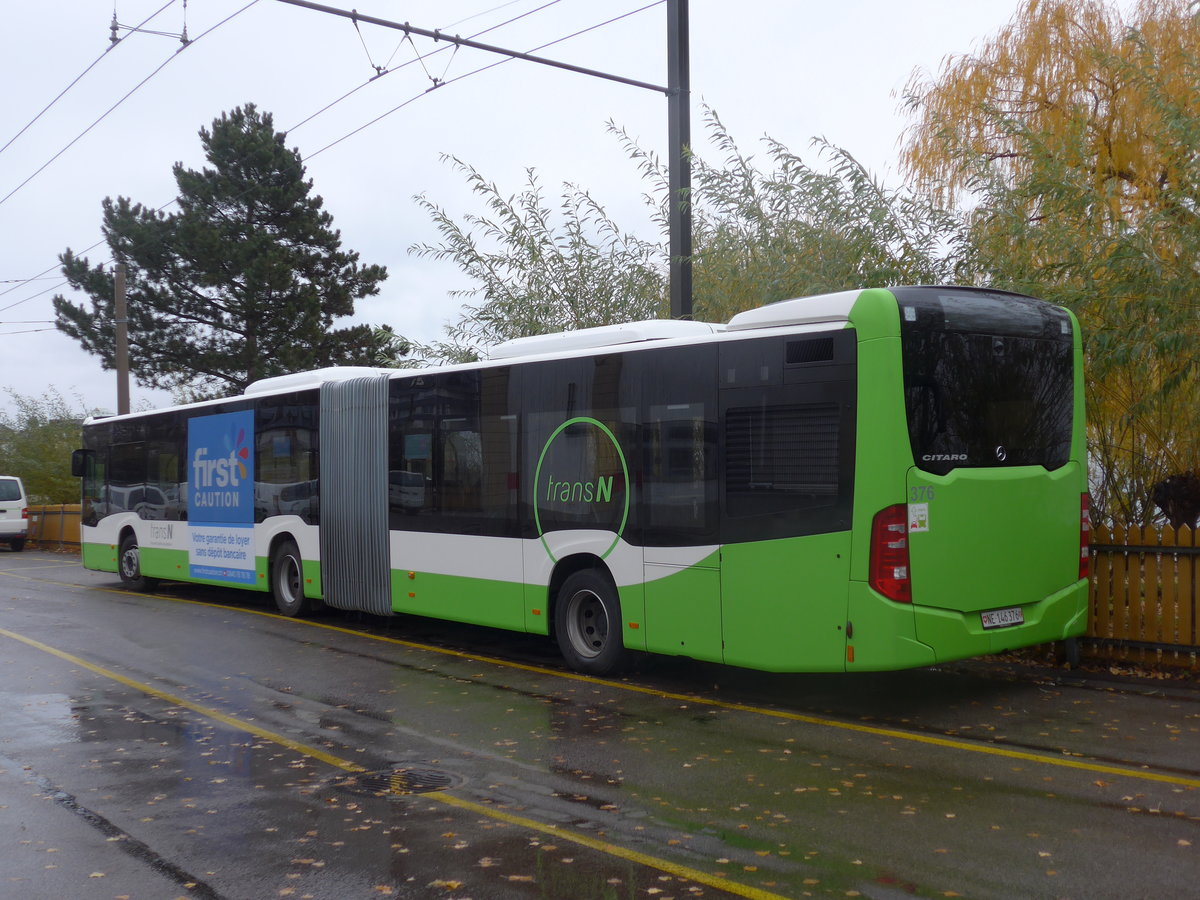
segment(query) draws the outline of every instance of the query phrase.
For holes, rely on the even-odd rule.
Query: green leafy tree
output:
[[[556,210],[550,207],[535,172],[529,169],[523,191],[508,196],[473,167],[456,158],[443,158],[464,175],[474,194],[482,198],[487,214],[468,213],[461,221],[422,194],[415,199],[430,216],[442,240],[414,245],[410,251],[421,257],[452,261],[475,283],[473,287],[450,293],[465,302],[460,318],[446,328],[446,340],[425,344],[400,337],[393,340],[394,361],[406,366],[441,360],[455,362],[478,359],[487,347],[515,337],[658,317],[662,312],[667,283],[658,263],[659,247],[621,229],[585,190],[564,183]]]
[[[209,166],[198,171],[176,163],[173,170],[178,187],[178,212],[163,213],[121,197],[103,202],[103,232],[114,261],[126,264],[131,372],[139,383],[195,397],[236,394],[255,379],[329,365],[372,363],[387,335],[364,325],[334,328],[334,322],[353,313],[354,301],[376,293],[387,272],[381,266],[360,266],[356,252],[346,251],[320,196],[314,194],[298,152],[285,147],[283,134],[274,132],[272,117],[248,105],[221,116],[199,134]],[[60,258],[70,286],[91,296],[90,304],[76,304],[61,296],[54,299],[58,328],[75,339],[107,369],[115,366],[113,275],[103,266],[94,266],[68,249]]]
[[[1029,3],[974,55],[948,59],[936,79],[914,78],[906,97],[915,119],[904,154],[909,171],[935,196],[965,202],[973,211],[963,268],[975,278],[1046,297],[1076,310],[1084,327],[1094,511],[1098,517],[1150,522],[1158,513],[1151,493],[1164,478],[1200,468],[1200,437],[1193,414],[1200,400],[1195,346],[1200,335],[1200,219],[1200,160],[1194,150],[1200,143],[1200,25],[1195,4],[1182,0],[1147,0],[1134,4],[1125,19],[1117,6],[1084,0]]]
[[[79,481],[70,474],[71,454],[79,445],[82,422],[88,414],[81,407],[74,408],[56,391],[51,389],[39,397],[19,394],[11,390],[7,392],[11,401],[12,411],[0,411],[0,473],[17,476],[22,479],[29,501],[33,504],[78,503],[80,495]]]
[[[849,288],[952,280],[962,218],[911,192],[886,188],[847,152],[820,140],[816,150],[830,162],[829,171],[818,171],[777,141],[765,139],[771,168],[764,172],[740,149],[712,110],[707,113],[710,141],[724,157],[718,165],[693,155],[693,289],[695,318],[723,322],[737,312],[781,299]],[[487,214],[470,214],[459,220],[425,197],[418,198],[442,236],[441,242],[413,247],[420,255],[454,262],[475,284],[453,295],[468,301],[458,321],[446,327],[447,339],[427,345],[396,337],[391,355],[408,354],[401,364],[475,359],[494,343],[514,337],[667,315],[667,171],[661,160],[610,123],[610,128],[637,167],[646,187],[643,197],[659,239],[647,239],[621,228],[589,194],[570,183],[563,186],[557,217],[547,204],[535,173],[530,170],[524,191],[511,197],[465,162],[449,158],[486,205]]]
[[[820,139],[812,141],[818,157],[828,162],[825,171],[815,167],[774,138],[763,138],[768,166],[764,169],[739,147],[714,110],[706,110],[708,140],[722,156],[719,164],[692,155],[693,255],[693,302],[697,318],[723,322],[736,313],[780,300],[839,290],[910,283],[940,283],[954,279],[957,246],[962,236],[961,217],[932,200],[904,189],[887,188],[846,150]],[[613,128],[653,189],[650,198],[665,236],[669,194],[666,168],[656,156],[642,150],[625,133]]]

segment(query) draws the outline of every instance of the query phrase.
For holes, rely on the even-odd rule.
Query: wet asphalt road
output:
[[[1200,692],[1194,685],[1120,683],[979,664],[867,676],[774,676],[675,660],[644,659],[622,679],[601,681],[568,674],[544,639],[407,618],[385,620],[333,614],[302,622],[273,616],[266,596],[168,584],[153,596],[126,593],[115,576],[84,571],[70,554],[0,553],[0,900],[118,898],[519,898],[928,897],[1193,897],[1200,875]]]

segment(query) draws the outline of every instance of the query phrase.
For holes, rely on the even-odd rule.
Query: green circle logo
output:
[[[558,426],[544,444],[535,470],[533,506],[535,525],[543,547],[552,561],[558,561],[547,543],[542,522],[542,504],[555,504],[554,514],[579,519],[595,517],[597,507],[621,502],[620,519],[612,542],[600,557],[605,559],[619,542],[628,519],[630,494],[628,467],[619,443],[610,429],[603,423],[591,417],[573,417]],[[610,442],[621,467],[621,501],[612,499],[616,490],[615,475],[604,475],[595,471],[595,459],[586,459],[585,453],[559,454],[565,458],[559,459],[550,451],[554,442],[569,429],[568,437],[577,439],[583,428],[597,429],[604,438],[594,438],[591,447],[605,439]],[[560,466],[567,462],[570,467],[568,471],[555,470],[548,460]],[[542,477],[543,467],[547,469],[545,483]]]

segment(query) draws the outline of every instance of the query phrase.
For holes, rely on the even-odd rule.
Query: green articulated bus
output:
[[[518,339],[496,347],[485,362],[420,370],[332,369],[259,380],[239,397],[89,421],[73,465],[83,484],[82,562],[145,590],[163,578],[270,591],[281,613],[291,617],[324,605],[381,615],[412,614],[554,636],[571,667],[593,675],[612,671],[632,649],[774,671],[886,670],[925,665],[1080,635],[1086,624],[1088,517],[1080,331],[1070,312],[1026,296],[961,287],[898,287],[844,292],[779,302],[739,314],[725,326],[689,321],[649,321]]]

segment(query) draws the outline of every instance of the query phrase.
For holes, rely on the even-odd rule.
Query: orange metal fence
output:
[[[36,543],[41,547],[78,547],[80,543],[80,530],[81,508],[79,504],[60,504],[58,505],[34,506],[29,507],[29,540]]]

